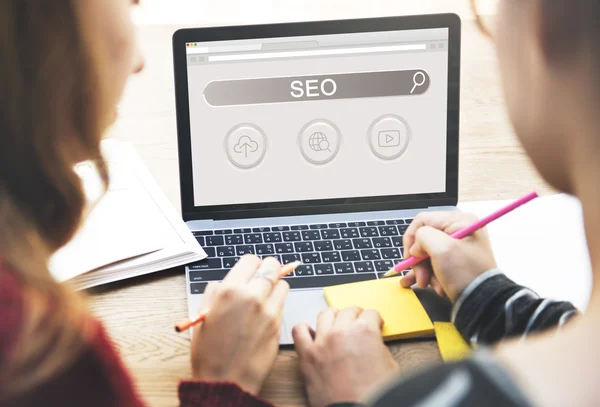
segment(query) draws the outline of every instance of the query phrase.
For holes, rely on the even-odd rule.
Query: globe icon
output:
[[[315,132],[309,136],[309,146],[312,150],[316,152],[325,151],[332,151],[329,149],[330,145],[326,135],[322,132]]]

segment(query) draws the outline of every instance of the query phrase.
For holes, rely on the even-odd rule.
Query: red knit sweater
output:
[[[135,390],[131,379],[101,323],[95,320],[99,327],[97,336],[90,341],[71,367],[34,389],[19,395],[17,399],[5,400],[0,394],[0,407],[11,406],[39,406],[134,407],[146,405]],[[24,305],[23,290],[15,275],[0,257],[0,374],[4,364],[8,362],[8,357],[18,344],[18,337],[23,319]],[[187,407],[198,406],[209,406],[232,407],[236,406],[263,407],[272,405],[244,391],[234,383],[210,383],[195,381],[182,381],[179,386],[179,398],[181,406]]]

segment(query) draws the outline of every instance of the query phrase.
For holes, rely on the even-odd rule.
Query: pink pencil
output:
[[[537,193],[534,191],[530,193],[512,203],[465,228],[452,234],[451,237],[457,239],[461,239],[484,227],[493,221],[538,197]],[[412,256],[398,263],[383,276],[387,277],[395,275],[419,263],[428,258],[429,257],[416,257]]]

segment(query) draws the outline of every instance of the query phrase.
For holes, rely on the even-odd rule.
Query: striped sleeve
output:
[[[481,275],[466,288],[454,304],[452,319],[457,328],[464,338],[474,344],[493,344],[505,338],[518,337],[525,339],[528,334],[553,328],[558,329],[577,313],[576,308],[570,303],[541,298],[533,291],[517,284],[504,275],[499,269],[493,269]]]

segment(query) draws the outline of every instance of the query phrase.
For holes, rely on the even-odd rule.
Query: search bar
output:
[[[408,45],[396,45],[386,46],[362,47],[314,50],[292,51],[288,51],[261,53],[241,54],[221,55],[209,56],[209,62],[242,61],[240,60],[259,60],[279,58],[291,58],[317,56],[346,55],[376,53],[382,53],[404,51],[426,50],[426,44],[412,44]]]
[[[408,70],[365,72],[302,76],[265,78],[215,81],[208,83],[204,91],[204,97],[208,104],[215,107],[228,106],[294,102],[303,102],[317,100],[326,100],[402,96],[416,96],[424,94],[429,88],[431,79],[428,73],[421,69]]]

